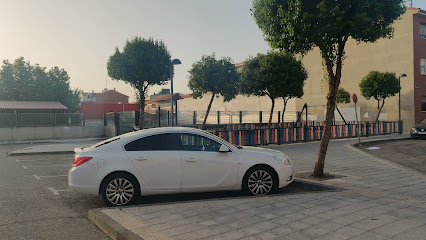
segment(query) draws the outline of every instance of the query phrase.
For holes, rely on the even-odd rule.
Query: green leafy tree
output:
[[[272,104],[268,124],[269,129],[271,126],[273,113],[275,105],[275,100],[278,98],[284,98],[284,108],[282,118],[284,114],[288,100],[295,97],[302,97],[304,82],[307,78],[307,73],[303,66],[302,62],[297,60],[293,55],[272,51],[271,51],[266,54],[260,54],[256,57],[247,59],[244,65],[240,82],[240,92],[246,95],[267,96],[271,99]]]
[[[223,95],[224,101],[229,101],[235,98],[238,93],[238,88],[239,75],[232,60],[228,57],[224,57],[220,59],[216,59],[214,52],[212,55],[206,55],[202,56],[201,60],[193,64],[191,70],[189,70],[189,81],[188,86],[193,91],[192,98],[200,98],[205,94],[209,92],[213,94],[208,106],[202,126],[202,129],[205,129],[205,125],[215,96]]]
[[[327,109],[325,121],[325,127],[314,171],[314,176],[323,176],[324,163],[329,141],[336,102],[336,98],[342,75],[343,60],[345,56],[345,46],[349,38],[359,42],[374,42],[381,38],[391,38],[393,34],[392,24],[405,10],[402,0],[358,0],[354,1],[346,0],[254,0],[252,10],[253,15],[257,24],[264,34],[266,40],[272,48],[299,54],[305,54],[315,47],[319,48],[327,72],[328,80]]]
[[[384,73],[376,71],[371,71],[363,78],[359,85],[360,87],[362,97],[363,96],[368,100],[373,97],[377,102],[378,113],[375,122],[377,122],[380,115],[382,109],[385,103],[385,99],[393,96],[400,91],[400,86],[399,81],[395,73],[385,72]]]
[[[27,101],[57,101],[68,107],[68,112],[77,112],[80,108],[80,90],[76,89],[72,90],[69,84],[69,77],[66,71],[56,66],[47,71],[45,67],[42,67],[37,64],[31,66],[30,62],[25,61],[22,56],[11,63],[7,60],[4,60],[0,72],[0,100]]]
[[[152,38],[145,39],[140,37],[136,37],[131,40],[128,40],[122,51],[116,48],[115,52],[109,59],[107,65],[108,74],[112,79],[124,81],[132,86],[136,91],[136,98],[140,107],[140,129],[143,129],[144,119],[145,98],[149,87],[155,85],[161,85],[165,83],[170,76],[171,60],[171,56],[165,44],[161,41],[155,40]]]
[[[350,103],[350,93],[343,88],[339,88],[337,92],[336,101],[336,109],[344,122],[347,124],[344,117],[343,116],[340,111],[338,107],[338,104],[346,104]]]

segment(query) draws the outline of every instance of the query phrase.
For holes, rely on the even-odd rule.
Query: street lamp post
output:
[[[402,129],[403,131],[402,127],[401,118],[401,82],[400,82],[402,77],[406,77],[408,76],[404,73],[405,74],[401,74],[401,77],[400,75],[398,79],[399,81],[399,87],[400,87],[398,95],[399,101],[399,105],[398,103],[399,109],[399,113],[398,130],[399,134],[402,134]]]
[[[175,59],[171,61],[170,66],[170,71],[171,89],[171,125],[174,126],[174,101],[173,84],[173,66],[181,64],[181,61],[179,59]]]

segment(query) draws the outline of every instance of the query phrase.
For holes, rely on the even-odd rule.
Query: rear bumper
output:
[[[93,168],[92,168],[89,164],[85,166],[83,165],[76,167],[74,167],[69,170],[68,179],[68,183],[70,187],[71,188],[76,191],[82,193],[93,195],[99,195],[99,188],[100,182]]]

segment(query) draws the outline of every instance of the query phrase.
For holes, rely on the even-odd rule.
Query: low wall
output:
[[[70,127],[62,126],[58,126],[56,127],[34,127],[4,128],[0,128],[0,142],[7,141],[32,140],[55,139],[82,138],[102,137],[106,136],[106,126],[68,126]]]
[[[105,127],[105,136],[108,137],[113,137],[117,135],[116,132],[116,126],[112,125],[109,125]]]

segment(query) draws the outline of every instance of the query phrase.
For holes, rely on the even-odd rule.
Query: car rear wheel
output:
[[[243,182],[243,190],[247,193],[251,195],[265,195],[276,191],[278,186],[278,179],[274,171],[266,167],[257,167],[248,171],[245,176]]]
[[[103,182],[101,192],[103,200],[107,203],[108,206],[124,206],[130,204],[140,195],[139,190],[139,186],[136,179],[132,175],[123,173],[117,173],[107,177]]]

